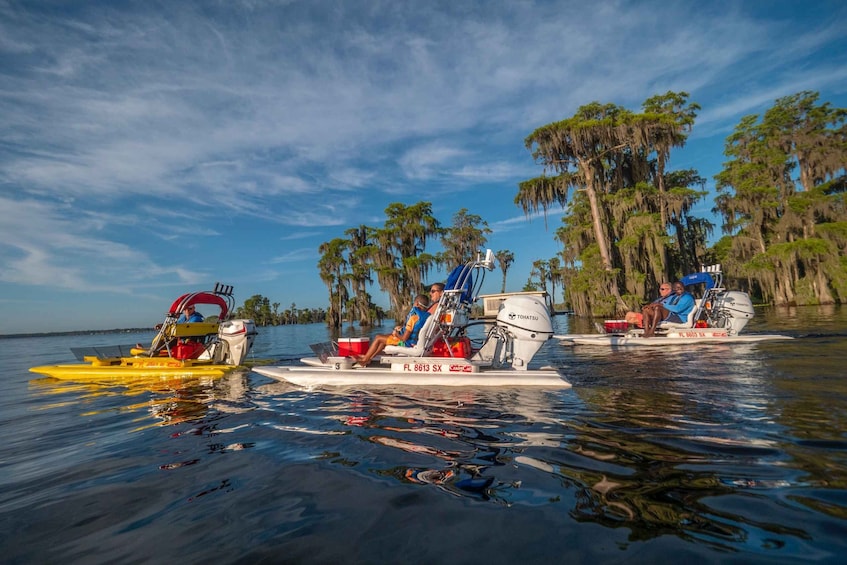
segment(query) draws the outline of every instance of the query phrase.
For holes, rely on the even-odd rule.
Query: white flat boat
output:
[[[484,256],[457,268],[449,275],[444,291],[436,309],[420,329],[418,343],[413,347],[386,346],[382,356],[375,358],[369,366],[358,366],[351,357],[339,351],[338,343],[314,344],[312,348],[318,356],[301,359],[300,365],[268,366],[255,366],[252,371],[267,377],[305,387],[334,387],[395,385],[445,387],[542,387],[553,389],[568,388],[572,386],[556,368],[528,369],[529,364],[542,345],[553,337],[552,322],[546,304],[534,296],[515,296],[504,301],[494,323],[478,348],[474,348],[467,334],[468,328],[485,322],[470,322],[470,307],[477,298],[485,271],[494,269],[493,251],[488,250]],[[482,273],[477,278],[474,286],[474,273]]]
[[[470,360],[439,357],[423,357],[386,360],[384,355],[379,366],[355,367],[349,358],[330,358],[324,363],[318,357],[301,359],[303,365],[293,366],[269,366],[253,367],[253,371],[273,379],[305,387],[326,386],[376,386],[389,385],[451,387],[525,387],[568,388],[572,386],[553,368],[522,371],[511,369],[495,369]]]
[[[667,346],[671,345],[688,346],[692,344],[719,344],[752,343],[780,340],[792,340],[790,336],[771,334],[761,334],[729,335],[726,331],[703,328],[694,328],[680,331],[669,331],[662,335],[658,334],[650,338],[644,338],[640,332],[633,331],[622,334],[574,334],[554,335],[553,337],[564,344],[581,345],[616,346]]]
[[[775,334],[745,334],[741,333],[754,314],[754,308],[748,294],[740,291],[727,291],[721,286],[723,278],[719,264],[702,268],[701,272],[684,276],[682,282],[686,287],[703,285],[702,298],[695,300],[695,306],[683,323],[662,322],[652,337],[644,337],[642,328],[627,328],[624,320],[607,320],[603,327],[597,326],[602,333],[590,334],[565,334],[552,336],[565,345],[626,346],[667,346],[672,345],[753,343],[794,339],[790,336]]]

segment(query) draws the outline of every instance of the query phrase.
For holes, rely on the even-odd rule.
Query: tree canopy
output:
[[[622,313],[653,297],[660,282],[679,278],[705,264],[722,261],[726,277],[763,300],[779,305],[843,302],[847,296],[847,124],[847,110],[818,102],[818,93],[804,92],[781,98],[761,116],[744,116],[726,141],[724,169],[717,175],[713,212],[721,218],[724,236],[711,247],[707,246],[716,226],[693,212],[708,194],[705,179],[694,169],[668,170],[673,150],[684,146],[700,109],[684,92],[669,92],[646,99],[638,113],[611,103],[593,102],[580,107],[572,117],[536,128],[523,142],[543,171],[540,176],[519,183],[514,201],[527,214],[563,207],[565,213],[554,237],[564,246],[557,256],[547,259],[534,258],[527,287],[564,291],[565,306],[579,315],[606,316]],[[339,327],[344,319],[367,325],[381,318],[383,312],[373,304],[368,290],[374,283],[390,296],[392,316],[401,319],[433,267],[463,264],[484,246],[491,231],[486,221],[466,208],[460,209],[446,228],[432,215],[431,202],[388,205],[382,227],[359,226],[320,246],[319,271],[329,291],[328,323]],[[510,250],[500,250],[496,255],[503,276],[501,291],[506,291],[506,275],[516,258]],[[442,251],[434,255],[426,250],[434,238],[441,242]],[[249,307],[265,317],[268,309],[261,301]]]

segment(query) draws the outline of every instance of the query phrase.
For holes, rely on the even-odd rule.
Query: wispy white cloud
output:
[[[321,233],[317,231],[301,231],[297,232],[290,233],[279,239],[285,241],[291,241],[310,238],[316,237],[320,237]]]
[[[513,216],[506,219],[493,222],[489,225],[493,232],[500,234],[522,228],[526,227],[527,223],[536,222],[542,222],[546,225],[557,225],[556,222],[565,214],[565,210],[560,208],[553,208],[545,212],[531,213],[518,216]]]
[[[426,180],[443,175],[443,170],[448,163],[454,163],[466,155],[466,151],[445,145],[433,143],[427,143],[406,151],[399,159],[399,163],[406,177],[415,180]]]
[[[538,170],[526,165],[522,166],[516,163],[510,162],[486,162],[488,163],[477,165],[468,165],[462,166],[452,172],[453,176],[458,177],[477,184],[490,182],[509,181],[517,179],[525,179],[537,174]]]
[[[305,259],[314,259],[317,264],[318,254],[317,249],[311,248],[300,248],[296,249],[290,250],[283,254],[274,256],[267,260],[267,264],[294,263],[299,262]]]
[[[0,196],[0,206],[4,211],[4,220],[0,225],[0,261],[5,266],[0,272],[0,281],[15,284],[53,286],[77,290],[96,291],[125,291],[129,281],[138,281],[170,274],[185,282],[193,281],[197,276],[176,266],[159,266],[145,254],[130,246],[112,241],[99,233],[103,227],[103,218],[70,207],[31,200],[19,200]]]

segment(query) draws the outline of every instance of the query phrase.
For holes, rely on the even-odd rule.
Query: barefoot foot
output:
[[[361,355],[357,355],[356,357],[355,355],[356,363],[361,367],[367,367],[369,363],[369,361],[365,359],[365,357]]]

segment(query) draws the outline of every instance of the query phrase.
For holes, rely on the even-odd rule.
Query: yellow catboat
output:
[[[101,358],[85,356],[84,363],[33,367],[29,371],[60,379],[81,381],[122,380],[147,379],[154,377],[170,378],[179,377],[206,377],[217,378],[234,369],[234,365],[214,364],[210,361],[188,360],[180,360],[167,357],[131,357]]]
[[[199,304],[217,305],[221,310],[216,320],[225,320],[233,305],[232,287],[218,284],[213,291],[204,291],[185,294],[173,302],[150,347],[115,346],[96,348],[71,348],[75,355],[83,363],[32,367],[30,371],[60,379],[80,381],[126,381],[199,377],[218,378],[240,365],[249,352],[257,334],[253,320],[232,320],[209,322],[180,322],[179,313],[188,306]]]

